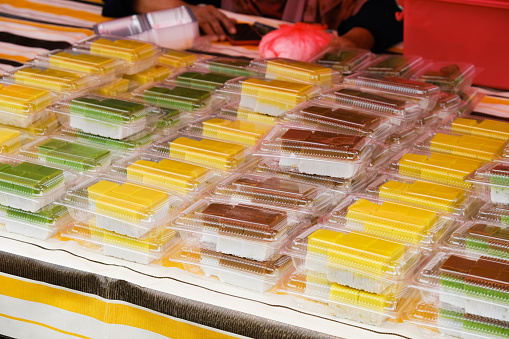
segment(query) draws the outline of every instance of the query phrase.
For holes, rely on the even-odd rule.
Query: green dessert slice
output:
[[[173,126],[178,123],[180,122],[180,111],[175,109],[163,109],[164,116],[157,121],[156,127],[159,128],[165,128]]]
[[[14,166],[6,164],[1,164],[0,169],[0,188],[6,190],[29,195],[39,195],[61,183],[64,179],[62,170],[52,168],[27,162],[24,162],[18,165]]]
[[[71,100],[70,105],[70,110],[71,114],[81,115],[88,118],[91,118],[107,122],[118,123],[128,123],[141,118],[145,116],[144,105],[136,103],[114,99],[106,99],[102,100],[98,99],[84,97]]]
[[[210,92],[196,89],[181,87],[176,86],[172,89],[154,86],[144,92],[144,100],[149,103],[154,104],[158,106],[189,111],[194,111],[206,106],[206,100],[210,98],[211,94]]]
[[[141,132],[124,139],[120,140],[96,135],[88,133],[79,130],[75,133],[78,140],[82,140],[108,148],[112,148],[125,151],[133,150],[148,144],[152,141],[152,133]]]
[[[220,86],[224,85],[227,81],[235,78],[234,76],[230,76],[216,73],[208,73],[202,74],[198,72],[186,72],[181,74],[177,78],[177,84],[183,86],[187,86],[203,90],[213,91]]]
[[[220,73],[232,75],[237,77],[240,76],[251,76],[251,72],[247,68],[250,64],[250,60],[245,60],[230,58],[218,58],[208,62],[208,67],[210,71]]]
[[[19,219],[33,223],[45,225],[51,225],[56,224],[57,220],[68,215],[68,209],[64,206],[51,204],[35,212],[31,212],[6,206],[2,206],[2,208],[5,208],[7,216],[12,218]]]

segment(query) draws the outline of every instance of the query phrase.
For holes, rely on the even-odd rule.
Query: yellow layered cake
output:
[[[115,59],[87,54],[73,54],[65,52],[60,52],[49,56],[49,63],[51,67],[67,69],[69,70],[87,74],[104,75],[114,71],[116,64]]]
[[[158,63],[169,66],[177,68],[183,68],[188,67],[194,64],[197,59],[196,55],[192,53],[183,51],[172,50],[167,52],[159,57],[157,60]]]
[[[21,146],[21,132],[13,129],[5,128],[0,128],[0,153],[9,153],[17,149]]]
[[[505,145],[505,141],[501,141],[497,140],[469,135],[453,135],[438,133],[430,140],[430,150],[434,152],[441,152],[480,160],[488,162],[494,160],[501,152]]]
[[[136,81],[142,84],[146,84],[150,82],[160,81],[166,79],[172,72],[172,70],[166,66],[154,65],[140,72],[130,75],[124,75],[124,78]]]
[[[490,138],[505,141],[509,139],[509,123],[500,121],[490,120],[483,120],[479,122],[474,119],[462,118],[458,118],[453,121],[451,126],[451,130],[456,133],[473,135],[477,136]]]
[[[150,44],[132,40],[125,40],[121,39],[113,41],[106,39],[100,38],[91,43],[90,50],[91,53],[97,55],[122,59],[128,62],[135,62],[150,57],[154,55],[154,47]]]
[[[248,121],[238,120],[233,121],[219,118],[214,118],[203,121],[203,135],[227,141],[237,142],[251,146],[253,146],[271,127],[261,123],[257,123]]]
[[[24,85],[39,87],[51,90],[62,91],[74,91],[82,89],[86,86],[86,79],[82,73],[77,73],[53,69],[46,69],[32,68],[28,67],[19,70],[14,73],[14,76],[16,83]]]
[[[38,111],[43,109],[51,103],[51,95],[47,90],[28,87],[14,84],[7,86],[0,84],[0,109],[6,111],[20,114],[23,113],[29,113]]]
[[[390,305],[393,300],[390,295],[369,293],[361,290],[352,288],[334,283],[330,289],[329,300],[342,303],[345,302],[352,305],[357,306],[364,307],[372,309],[379,311],[383,311],[387,309]]]
[[[109,83],[105,85],[98,88],[97,91],[98,94],[106,96],[113,96],[113,97],[121,95],[126,93],[130,90],[129,89],[130,80],[125,78],[118,78],[120,79],[116,79]]]
[[[311,84],[330,85],[332,81],[332,69],[330,68],[315,64],[292,60],[276,59],[267,61],[266,70],[266,77],[268,78],[282,80],[294,80]]]

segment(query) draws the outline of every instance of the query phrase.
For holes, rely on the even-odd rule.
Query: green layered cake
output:
[[[166,108],[178,109],[188,111],[195,111],[205,106],[210,98],[211,92],[195,89],[175,86],[172,90],[171,88],[154,86],[144,92],[144,98],[145,102]]]
[[[207,73],[203,74],[199,72],[186,72],[179,75],[176,80],[179,86],[183,86],[209,91],[213,91],[217,88],[225,84],[226,81],[236,78],[234,76],[230,76],[216,73]]]
[[[145,108],[143,104],[109,98],[101,100],[93,98],[84,97],[70,100],[70,113],[80,115],[86,117],[108,122],[121,124],[124,123],[128,123],[141,118],[145,116],[146,114]]]
[[[232,75],[236,77],[243,76],[251,76],[252,72],[246,68],[250,65],[250,61],[231,58],[217,58],[208,62],[208,68],[211,72],[215,72],[225,74]]]

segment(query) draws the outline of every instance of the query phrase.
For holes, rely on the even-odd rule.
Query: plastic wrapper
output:
[[[204,71],[198,69],[193,68],[184,70],[173,75],[167,82],[175,84],[178,86],[193,88],[201,90],[209,91],[213,91],[222,86],[228,81],[236,78],[236,76],[228,75],[223,74]]]
[[[246,161],[250,159],[251,155],[250,149],[240,144],[226,142],[210,138],[205,138],[183,134],[177,134],[161,139],[153,144],[151,151],[164,156],[189,162],[221,169],[225,171],[236,170],[242,168]]]
[[[227,82],[223,88],[218,89],[219,92],[230,98],[230,101],[239,101],[239,107],[248,109],[263,114],[267,114],[273,116],[278,116],[301,103],[311,99],[319,94],[320,88],[312,85],[278,80],[267,80],[263,79],[242,77]]]
[[[351,178],[368,166],[373,157],[376,146],[372,140],[368,138],[337,133],[289,127],[280,125],[275,127],[261,143],[255,154],[262,156],[278,157],[280,166],[294,168],[303,173],[345,178]]]
[[[93,75],[51,68],[48,68],[27,64],[26,65],[12,69],[4,73],[3,80],[8,83],[38,88],[56,92],[62,95],[70,95],[75,96],[91,90],[101,84],[100,78]],[[27,93],[27,90],[23,90],[19,93]]]
[[[161,112],[156,108],[152,106],[147,106],[137,102],[116,99],[91,95],[87,95],[69,100],[61,101],[49,108],[54,112],[60,116],[62,121],[68,120],[70,127],[82,130],[83,132],[114,139],[123,139],[131,136],[144,130],[162,116]]]
[[[79,222],[75,222],[66,229],[62,234],[63,237],[73,239],[81,242],[85,241],[94,244],[99,247],[102,254],[142,264],[147,265],[153,261],[159,259],[174,247],[178,243],[179,237],[176,231],[169,229],[164,226],[157,227],[138,238],[121,234],[106,230],[96,226],[96,219],[92,218],[88,223]]]
[[[133,182],[145,185],[159,189],[171,190],[187,194],[198,196],[211,189],[223,177],[222,173],[211,168],[196,165],[182,161],[169,159],[165,157],[148,154],[141,154],[132,156],[121,160],[114,163],[111,168],[111,172],[125,177],[129,182]]]
[[[373,54],[369,50],[337,47],[329,47],[316,58],[312,60],[321,65],[334,69],[344,75],[351,74],[361,69],[368,62],[373,58]]]
[[[460,255],[448,252],[442,252],[434,255],[425,265],[419,273],[415,275],[413,284],[425,294],[434,295],[438,294],[438,301],[441,308],[461,310],[466,313],[503,321],[507,321],[509,317],[507,272],[509,272],[509,262],[505,260],[475,255]]]
[[[184,208],[187,201],[181,196],[175,193],[170,194],[165,191],[134,183],[130,183],[120,179],[103,176],[85,176],[81,182],[70,190],[58,203],[66,206],[74,219],[87,224],[94,219],[96,227],[131,237],[138,238],[155,228],[168,223]]]
[[[414,73],[422,67],[423,60],[422,57],[397,55],[383,54],[380,55],[364,68],[362,72],[387,76],[402,77],[408,77]]]
[[[235,77],[244,76],[248,77],[251,76],[260,76],[261,74],[257,73],[255,70],[250,68],[250,60],[246,59],[242,59],[229,57],[214,57],[212,58],[198,60],[194,63],[197,69],[202,69],[207,70],[210,72],[230,75]]]
[[[275,125],[279,121],[277,117],[257,112],[253,110],[241,107],[238,106],[238,103],[222,106],[219,115],[224,116],[234,117],[240,120],[245,120],[255,122],[259,122],[271,125]]]
[[[452,115],[459,114],[461,108],[463,104],[459,95],[451,93],[441,91],[438,95],[433,112],[437,112],[436,113],[440,119],[445,119]]]
[[[30,212],[35,212],[47,205],[52,203],[58,199],[64,194],[66,189],[76,180],[77,174],[71,171],[67,171],[53,167],[39,164],[40,163],[5,157],[0,157],[0,204],[14,209],[18,209]]]
[[[473,184],[475,189],[480,194],[485,194],[489,196],[492,202],[504,205],[509,205],[509,163],[490,163],[475,171],[468,177],[467,181]]]
[[[165,108],[161,108],[163,115],[156,123],[156,127],[158,130],[162,130],[163,134],[168,135],[175,132],[177,128],[184,124],[193,119],[193,114],[189,112],[181,111],[174,109]]]
[[[491,223],[499,224],[505,226],[509,225],[509,206],[501,204],[496,204],[492,202],[488,202],[483,206],[482,206],[477,215],[476,218],[483,221]]]
[[[130,39],[103,35],[99,36],[96,35],[83,40],[74,45],[73,50],[80,52],[84,52],[99,56],[116,58],[124,60],[129,66],[125,73],[129,74],[133,74],[143,70],[151,66],[154,62],[161,52],[160,48],[149,43]]]
[[[500,141],[505,141],[509,140],[509,121],[506,119],[498,119],[494,117],[491,119],[485,117],[481,117],[473,115],[462,115],[458,117],[454,116],[443,122],[440,128],[441,129],[449,131],[453,133],[476,136],[479,137],[488,138]]]
[[[251,173],[235,174],[217,185],[214,194],[218,196],[226,197],[274,206],[281,206],[285,207],[298,208],[316,216],[321,215],[329,210],[331,206],[337,203],[339,196],[337,193],[319,186],[273,176],[267,176]]]
[[[463,63],[433,62],[426,65],[416,73],[413,77],[415,79],[439,86],[442,90],[455,93],[467,87],[471,86],[473,79],[477,72],[473,64]]]
[[[197,120],[186,125],[180,132],[213,138],[225,141],[239,143],[248,146],[253,146],[269,132],[274,126],[262,123],[223,117],[207,116],[207,117]]]
[[[172,261],[183,263],[185,270],[192,273],[203,275],[207,277],[214,277],[223,283],[261,293],[265,292],[277,285],[279,281],[293,269],[291,258],[284,255],[276,255],[265,261],[257,261],[238,257],[218,252],[199,246],[185,245],[179,253],[171,258]]]
[[[256,59],[251,62],[250,67],[254,68],[258,73],[264,74],[265,78],[270,79],[274,79],[294,82],[298,82],[313,85],[318,85],[323,88],[329,88],[334,84],[341,82],[342,78],[340,73],[328,67],[324,66],[290,59],[278,58],[271,59]]]
[[[162,81],[169,77],[173,73],[173,69],[166,66],[158,65],[153,65],[142,71],[129,75],[125,74],[122,78],[135,81],[141,84],[146,84],[152,82]]]
[[[396,293],[406,288],[406,280],[415,270],[423,258],[423,253],[416,247],[401,242],[393,241],[359,232],[334,229],[318,224],[304,231],[296,237],[283,249],[283,253],[291,256],[297,269],[315,275],[321,275],[331,282],[376,294]]]
[[[296,233],[309,225],[309,221],[299,211],[282,208],[278,208],[232,200],[206,198],[199,201],[184,211],[173,223],[172,227],[178,230],[186,243],[197,242],[202,246],[218,252],[259,261],[264,261],[277,254],[283,245],[289,240],[291,235]]]
[[[421,180],[410,179],[395,175],[382,175],[370,183],[366,189],[366,193],[380,198],[385,200],[389,200],[435,210],[444,213],[450,213],[457,216],[468,217],[476,213],[483,203],[482,194],[480,197],[468,190],[457,187],[449,186]]]
[[[412,151],[404,150],[395,156],[391,161],[389,165],[389,170],[396,172],[403,176],[435,182],[451,186],[467,189],[471,188],[472,184],[466,181],[469,175],[484,165],[483,161],[440,153],[420,151]]]
[[[33,212],[0,205],[0,224],[3,224],[8,232],[22,234],[29,237],[45,240],[51,237],[61,230],[68,223],[73,220],[65,207],[53,204],[49,204],[36,211]]]

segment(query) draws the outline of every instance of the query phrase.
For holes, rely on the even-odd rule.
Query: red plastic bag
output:
[[[326,26],[298,22],[294,25],[281,25],[280,28],[265,35],[262,39],[259,46],[259,53],[261,58],[271,58],[280,57],[303,61],[308,61],[324,49],[333,38],[333,34],[325,32]]]

